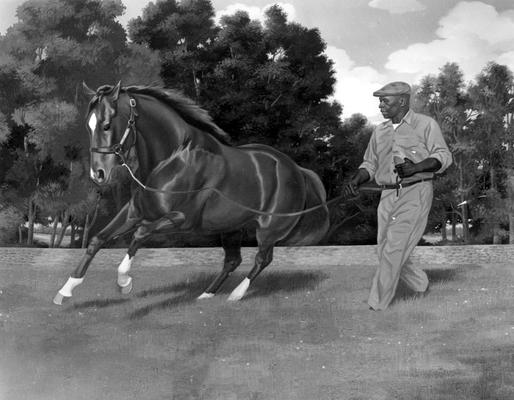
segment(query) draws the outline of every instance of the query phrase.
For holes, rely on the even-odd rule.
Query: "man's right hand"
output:
[[[353,178],[351,181],[344,186],[342,192],[345,198],[355,197],[359,195],[359,186],[355,181]]]
[[[355,197],[359,195],[359,186],[370,179],[370,176],[366,169],[360,168],[357,172],[352,178],[349,183],[344,186],[342,192],[346,198]]]

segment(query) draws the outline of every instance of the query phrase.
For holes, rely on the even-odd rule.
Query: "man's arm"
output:
[[[429,129],[425,132],[426,147],[429,152],[428,159],[432,158],[438,160],[440,164],[438,169],[429,171],[427,172],[432,172],[441,173],[449,167],[452,163],[452,155],[445,141],[440,128],[436,121],[432,119],[430,123]]]
[[[435,158],[430,157],[418,163],[414,163],[406,157],[404,160],[405,162],[401,164],[395,166],[398,176],[402,179],[413,175],[417,173],[424,172],[435,172],[440,170],[442,165],[440,161]]]

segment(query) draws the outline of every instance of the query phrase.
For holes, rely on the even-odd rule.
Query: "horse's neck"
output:
[[[176,112],[170,109],[159,102],[152,99],[143,98],[138,101],[140,105],[138,108],[138,118],[136,122],[136,126],[138,131],[138,138],[137,147],[139,163],[139,169],[141,177],[145,178],[153,171],[155,167],[168,158],[175,152],[185,145],[187,145],[192,148],[197,147],[212,147],[215,140],[208,135],[200,132],[195,128],[186,123]]]

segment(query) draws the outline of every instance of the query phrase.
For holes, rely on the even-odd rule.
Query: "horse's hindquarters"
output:
[[[326,200],[326,192],[319,177],[312,171],[302,168],[302,172],[304,176],[305,180],[306,200],[304,209],[306,210],[310,208],[320,206],[312,211],[309,211],[303,214],[287,237],[280,244],[301,246],[306,245],[313,245],[322,240],[329,228],[329,212],[327,206],[322,205]]]

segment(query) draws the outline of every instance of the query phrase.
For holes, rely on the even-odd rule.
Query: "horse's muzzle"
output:
[[[95,171],[92,168],[90,171],[90,176],[92,180],[99,184],[105,183],[106,179],[106,175],[104,170],[100,168]]]

